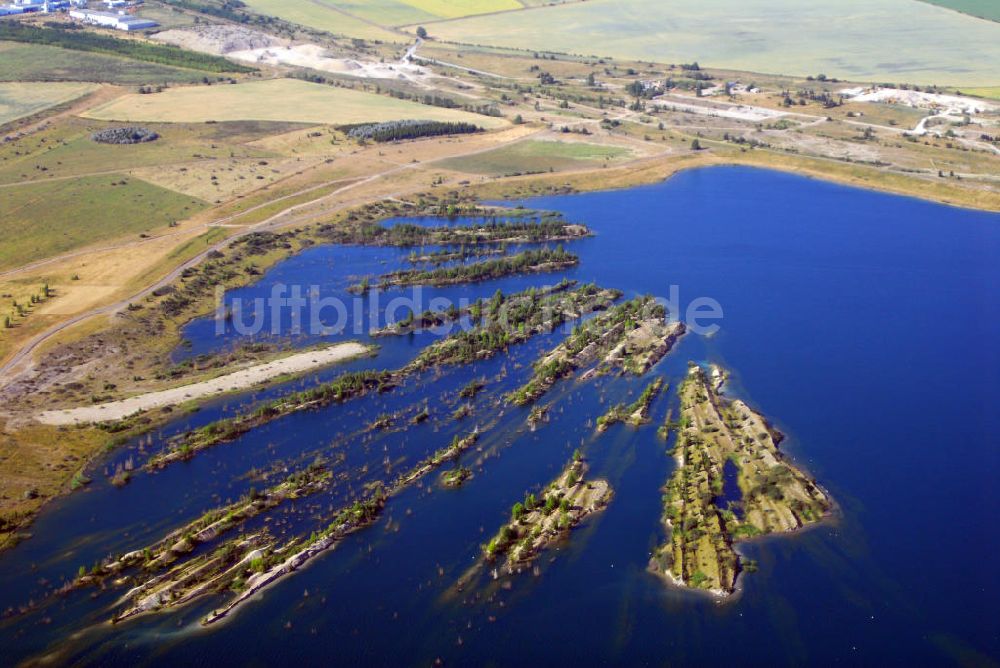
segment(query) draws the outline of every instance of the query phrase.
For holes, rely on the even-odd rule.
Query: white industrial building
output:
[[[126,31],[143,30],[158,27],[158,23],[151,20],[124,14],[96,11],[85,9],[74,9],[69,12],[70,17],[91,24]]]

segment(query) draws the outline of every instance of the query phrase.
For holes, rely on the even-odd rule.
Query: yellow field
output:
[[[517,0],[402,0],[407,4],[427,12],[441,18],[455,18],[479,14],[521,9],[525,6]]]
[[[306,0],[245,0],[247,7],[258,14],[277,17],[290,22],[339,35],[374,40],[402,42],[409,41],[405,35],[399,35],[339,11],[318,1]]]
[[[379,95],[290,79],[278,79],[232,85],[201,86],[169,89],[159,94],[130,94],[89,110],[84,116],[93,119],[139,122],[196,122],[249,120],[288,121],[335,125],[408,119],[447,121],[465,121],[489,128],[506,125],[506,121],[456,110],[429,106]]]
[[[327,4],[352,15],[380,25],[392,26],[454,18],[504,11],[523,9],[523,5],[516,0],[323,0],[323,4]]]
[[[40,83],[21,83],[0,83],[0,125],[30,115],[48,108],[74,100],[96,89],[97,84],[72,82]]]

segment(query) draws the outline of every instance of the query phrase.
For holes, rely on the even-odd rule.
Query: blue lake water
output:
[[[34,537],[0,557],[0,608],[41,600],[53,584],[107,555],[144,546],[180,524],[258,484],[246,474],[257,467],[301,468],[319,454],[335,458],[350,479],[317,498],[298,502],[273,525],[279,536],[310,529],[312,516],[352,498],[363,481],[384,477],[384,461],[400,471],[476,425],[484,427],[479,450],[462,457],[475,476],[459,490],[443,490],[430,480],[392,500],[381,520],[270,590],[220,627],[201,631],[197,623],[221,598],[112,627],[104,622],[121,591],[75,593],[0,624],[4,664],[49,654],[59,662],[111,665],[149,664],[428,665],[439,657],[446,665],[693,664],[955,664],[1000,661],[1000,633],[995,616],[1000,580],[993,561],[1000,548],[995,519],[1000,506],[1000,216],[936,205],[762,170],[716,167],[682,173],[662,184],[627,190],[543,198],[524,204],[558,211],[593,228],[598,236],[568,245],[582,260],[574,270],[426,291],[425,297],[472,298],[554,283],[563,275],[638,294],[666,295],[677,285],[682,309],[700,296],[716,300],[725,313],[714,336],[689,335],[655,370],[677,384],[690,361],[719,363],[731,372],[730,390],[766,414],[787,437],[781,446],[828,489],[840,507],[836,520],[794,536],[775,536],[740,548],[760,569],[742,578],[741,596],[723,606],[708,597],[671,588],[645,570],[651,552],[662,540],[660,491],[674,467],[655,429],[676,399],[671,392],[654,404],[654,424],[638,430],[620,425],[597,437],[592,423],[610,405],[637,394],[649,379],[609,378],[557,386],[550,420],[533,432],[525,426],[526,411],[501,407],[498,397],[523,381],[536,354],[558,343],[558,332],[512,349],[510,356],[412,379],[392,393],[290,416],[118,490],[106,483],[103,468],[156,451],[168,435],[353,368],[399,368],[434,337],[430,333],[379,340],[380,354],[255,394],[218,400],[96,466],[91,487],[53,503],[33,526]],[[539,561],[539,573],[516,576],[509,591],[482,581],[457,593],[454,587],[517,499],[552,479],[577,447],[616,491],[608,509]],[[258,282],[227,297],[265,297],[276,284],[318,286],[323,295],[340,296],[359,276],[400,268],[408,249],[317,247],[281,263]],[[240,338],[207,319],[191,323],[178,358],[225,349]],[[353,320],[382,319],[391,290],[376,304],[363,300],[343,333],[291,336],[297,345],[360,338]],[[427,423],[380,436],[362,431],[381,412],[412,413],[425,407],[432,413]],[[489,380],[472,416],[460,424],[451,419],[459,388],[478,376]]]

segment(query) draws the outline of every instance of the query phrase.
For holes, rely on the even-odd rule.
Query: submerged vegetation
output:
[[[325,527],[314,531],[308,536],[297,536],[281,543],[264,528],[233,538],[209,551],[204,550],[164,572],[179,557],[193,552],[196,544],[209,543],[223,531],[219,526],[231,527],[271,504],[318,490],[329,476],[319,463],[262,495],[252,493],[240,503],[214,510],[182,529],[172,533],[153,547],[125,555],[94,574],[81,574],[79,581],[86,583],[134,564],[143,563],[142,581],[127,593],[127,603],[112,619],[116,622],[140,614],[180,606],[209,593],[229,591],[237,595],[224,606],[214,611],[201,622],[206,625],[219,621],[265,586],[295,571],[309,560],[340,542],[346,536],[370,525],[377,520],[389,499],[444,464],[455,460],[478,441],[478,431],[463,437],[456,436],[450,444],[434,453],[390,482],[369,482],[362,497],[330,514]],[[465,481],[472,473],[463,467],[458,467],[445,475],[455,486]]]
[[[781,436],[757,413],[740,400],[726,398],[719,392],[725,377],[718,368],[713,368],[711,379],[700,367],[692,366],[689,376],[680,388],[681,410],[675,454],[678,465],[664,493],[664,520],[670,532],[670,541],[655,553],[651,566],[677,583],[726,595],[734,591],[737,577],[742,568],[733,543],[758,535],[792,531],[816,522],[831,512],[832,502],[815,481],[785,459],[778,449]],[[734,470],[741,501],[723,503],[723,497],[732,495],[735,490],[726,490],[726,467]]]
[[[146,469],[158,469],[176,461],[188,459],[198,451],[235,439],[251,430],[294,412],[312,408],[318,408],[365,394],[372,391],[383,392],[392,388],[395,383],[394,375],[387,371],[360,371],[343,374],[331,382],[275,399],[258,407],[254,411],[237,416],[216,421],[198,429],[183,434],[173,441],[168,449],[150,459],[146,465]]]

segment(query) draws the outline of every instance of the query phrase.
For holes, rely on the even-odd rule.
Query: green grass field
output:
[[[292,124],[247,122],[192,125],[181,124],[147,125],[161,135],[157,141],[132,145],[114,145],[94,142],[90,137],[93,132],[116,124],[73,117],[56,127],[26,137],[15,143],[0,144],[0,184],[34,181],[112,171],[124,171],[138,167],[196,162],[212,160],[221,164],[230,158],[269,158],[277,153],[246,145],[251,141],[299,127]]]
[[[157,187],[137,179],[117,176],[91,177],[45,184],[0,188],[0,242],[0,269],[21,265],[105,240],[146,231],[186,218],[205,206],[204,202]],[[126,185],[111,185],[125,180]]]
[[[0,83],[0,125],[76,99],[96,89],[97,85],[86,83],[16,83]]]
[[[590,0],[583,2],[433,24],[432,34],[441,39],[477,44],[674,63],[696,61],[704,65],[756,72],[802,75],[823,73],[844,79],[966,86],[1000,85],[1000,24],[985,21],[916,0],[713,0]]]
[[[962,92],[968,94],[985,98],[1000,99],[1000,86],[996,87],[968,88],[963,89]]]
[[[47,45],[25,44],[0,41],[0,81],[84,81],[130,85],[152,84],[199,81],[206,73],[131,60],[108,55],[73,51]]]
[[[933,4],[981,18],[996,21],[1000,21],[1000,3],[995,0],[924,0]]]
[[[476,155],[439,161],[437,165],[447,169],[468,173],[498,176],[517,173],[545,171],[561,171],[574,168],[593,167],[596,161],[613,161],[632,155],[628,149],[617,147],[578,142],[548,141],[529,140]]]
[[[133,94],[122,97],[88,111],[86,117],[97,119],[144,122],[188,122],[256,120],[302,122],[334,125],[407,119],[471,122],[484,127],[497,127],[506,124],[504,120],[392,98],[387,96],[290,79],[279,79],[233,85],[202,86],[170,89],[158,94],[148,95]]]

